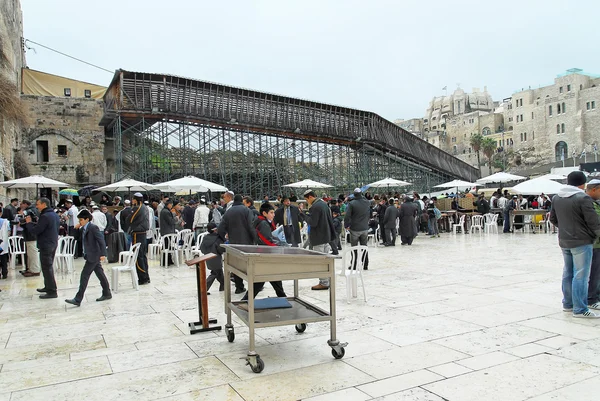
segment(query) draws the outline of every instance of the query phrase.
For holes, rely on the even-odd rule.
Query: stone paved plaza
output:
[[[35,278],[24,279],[11,270],[9,279],[0,283],[0,401],[71,400],[247,400],[348,400],[472,401],[479,400],[588,400],[595,396],[600,382],[600,321],[574,319],[562,311],[560,285],[562,259],[555,234],[445,235],[435,240],[420,235],[412,247],[370,248],[371,268],[365,275],[368,303],[358,299],[346,304],[344,282],[338,281],[338,338],[349,343],[344,359],[334,360],[327,344],[329,324],[310,324],[302,335],[291,326],[257,330],[257,350],[267,366],[261,374],[253,374],[243,359],[248,347],[247,329],[236,320],[236,342],[228,343],[224,331],[189,335],[187,323],[197,319],[194,271],[186,267],[163,269],[152,263],[151,284],[134,291],[127,276],[121,277],[121,290],[109,302],[95,303],[101,291],[95,275],[80,308],[65,304],[64,299],[74,297],[80,272],[59,278],[59,299],[40,301],[35,291],[42,281]],[[301,281],[301,296],[326,308],[327,293],[309,290],[316,280]],[[223,298],[215,286],[209,298],[211,315],[224,325]],[[264,295],[275,295],[268,283]],[[291,294],[291,282],[285,288]]]

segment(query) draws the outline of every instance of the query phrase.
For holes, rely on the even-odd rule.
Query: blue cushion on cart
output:
[[[291,308],[292,306],[286,298],[273,297],[271,298],[254,299],[254,310],[267,309]]]

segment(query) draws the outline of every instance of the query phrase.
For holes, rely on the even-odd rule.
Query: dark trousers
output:
[[[591,305],[595,303],[600,301],[600,248],[594,248],[591,266],[589,283],[588,294],[588,305]]]
[[[295,241],[294,228],[294,226],[290,225],[286,226],[284,226],[284,232],[286,240],[286,242],[292,246],[293,247],[298,247],[298,242]]]
[[[282,285],[282,281],[271,281],[270,283],[273,288],[275,291],[277,296],[280,297],[287,297],[286,293],[285,293]],[[254,294],[254,298],[264,287],[265,283],[263,282],[256,282],[253,284]],[[248,293],[246,293],[242,299],[243,300],[247,300],[248,298]]]
[[[224,289],[224,276],[223,269],[221,268],[219,269],[210,270],[210,274],[207,278],[206,284],[207,290],[208,291],[216,279],[219,283],[219,291],[225,290]]]
[[[391,228],[386,228],[385,230],[386,234],[386,238],[390,239],[389,240],[388,244],[395,245],[396,238],[397,236],[397,232],[395,227]]]
[[[68,235],[74,237],[76,241],[75,257],[81,257],[83,254],[82,245],[81,234],[80,230],[75,229],[73,226],[69,226],[68,229]]]
[[[79,289],[75,297],[76,302],[81,302],[87,287],[91,274],[95,273],[100,282],[102,289],[102,296],[110,296],[111,294],[109,283],[101,264],[100,261],[93,262],[86,260],[82,272],[81,272]]]
[[[145,283],[150,280],[148,271],[148,267],[146,249],[146,232],[138,232],[132,234],[132,243],[134,244],[141,243],[136,264],[138,279],[139,283]]]
[[[404,244],[412,245],[412,244],[414,237],[411,237],[401,236],[401,242]]]
[[[9,255],[8,253],[6,254],[0,255],[0,263],[1,277],[3,278],[7,278],[8,274],[8,263]]]
[[[387,243],[388,241],[388,237],[387,237],[385,228],[383,222],[380,222],[379,225],[379,230],[380,240],[384,243]],[[376,241],[379,240],[379,239],[375,238]]]
[[[52,248],[47,248],[45,249],[39,248],[39,253],[42,273],[44,278],[44,287],[48,294],[57,294],[57,286],[54,275],[53,264],[54,256],[55,258],[56,247]]]
[[[506,233],[510,232],[510,216],[509,212],[503,212],[504,225],[503,232]]]

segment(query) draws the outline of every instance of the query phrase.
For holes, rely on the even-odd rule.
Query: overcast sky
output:
[[[486,86],[495,100],[500,100],[523,88],[551,84],[557,74],[575,66],[600,75],[599,22],[600,0],[445,0],[389,0],[274,0],[270,1],[180,0],[112,0],[92,1],[70,0],[21,0],[26,38],[112,70],[120,68],[146,72],[167,73],[373,111],[388,119],[422,117],[432,96],[443,95],[444,85],[450,93],[458,84],[467,91]],[[30,68],[108,86],[112,75],[53,53],[34,44],[35,51],[27,51],[27,63]]]

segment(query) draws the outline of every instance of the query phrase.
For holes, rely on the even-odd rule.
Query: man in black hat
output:
[[[278,208],[275,212],[274,221],[277,225],[283,226],[286,242],[294,247],[298,247],[298,245],[301,241],[300,224],[303,220],[303,218],[299,211],[298,207],[292,205],[288,196],[282,196],[282,203],[283,207]]]
[[[192,230],[196,208],[196,201],[192,199],[188,202],[188,203],[183,209],[182,213],[181,213],[184,223],[184,229],[188,229]]]
[[[563,305],[563,311],[572,313],[575,318],[600,318],[600,313],[592,312],[589,308],[600,309],[600,305],[596,303],[588,307],[588,286],[593,255],[593,244],[600,235],[600,220],[594,209],[592,198],[584,192],[586,180],[584,173],[580,171],[574,171],[567,176],[567,186],[563,187],[552,199],[552,209],[550,215],[550,222],[558,227],[559,245],[563,253],[564,265],[562,279]]]
[[[206,290],[209,290],[215,280],[219,281],[219,291],[224,291],[224,278],[222,254],[224,253],[224,249],[221,245],[223,241],[217,232],[217,224],[211,222],[206,225],[206,229],[208,233],[204,237],[200,245],[200,249],[203,254],[207,254],[212,253],[218,256],[206,262],[206,266],[210,270],[210,274],[207,278],[206,283]]]
[[[99,302],[112,298],[109,283],[102,267],[101,262],[106,261],[106,246],[103,233],[101,233],[98,227],[93,224],[89,224],[93,219],[92,215],[88,210],[83,210],[78,214],[79,228],[82,232],[82,239],[85,263],[81,273],[79,290],[73,299],[66,299],[65,302],[76,306],[80,306],[90,278],[91,274],[95,273],[101,283],[102,289],[102,296],[95,300]]]
[[[132,238],[132,244],[141,243],[136,264],[139,285],[144,285],[150,283],[150,280],[148,270],[146,242],[147,231],[149,230],[148,208],[143,203],[143,196],[140,192],[135,193],[132,201],[133,205],[129,219],[129,231]]]

